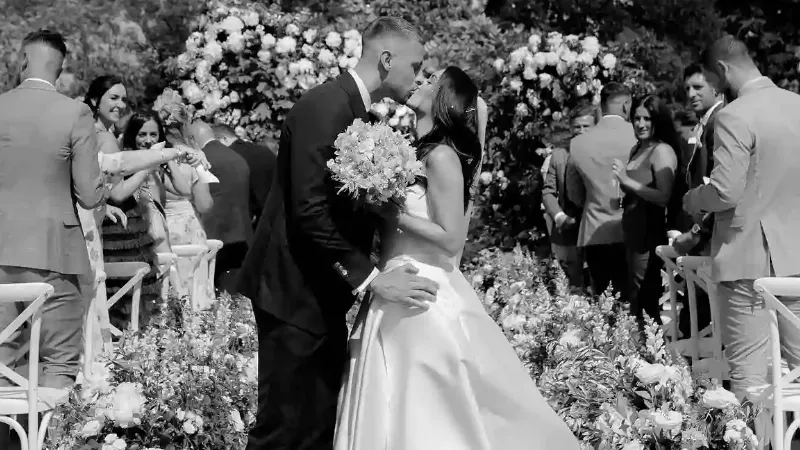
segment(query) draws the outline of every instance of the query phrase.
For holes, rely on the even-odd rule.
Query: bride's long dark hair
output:
[[[479,91],[472,79],[461,69],[451,65],[443,73],[438,81],[438,89],[432,102],[431,116],[433,121],[433,128],[418,140],[417,156],[421,161],[435,148],[439,145],[446,145],[454,149],[460,159],[464,183],[464,207],[466,212],[471,196],[471,188],[481,160],[482,152],[480,141],[478,137],[477,103]]]

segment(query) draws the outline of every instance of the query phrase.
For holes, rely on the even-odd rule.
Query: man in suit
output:
[[[217,254],[215,280],[215,286],[224,291],[234,292],[235,269],[239,268],[248,248],[248,243],[252,240],[253,232],[249,206],[250,184],[250,172],[246,161],[240,155],[217,140],[210,125],[201,121],[195,121],[190,128],[190,144],[203,151],[211,167],[210,171],[219,179],[219,183],[209,183],[209,189],[213,202],[212,209],[200,217],[208,238],[222,241],[224,245]]]
[[[347,358],[347,339],[346,314],[358,296],[368,291],[375,299],[423,307],[435,299],[436,285],[418,275],[410,264],[381,274],[370,259],[371,246],[379,219],[363,207],[357,207],[348,196],[339,194],[325,163],[334,157],[333,141],[357,118],[367,119],[370,104],[384,97],[405,101],[421,69],[424,51],[419,33],[403,19],[382,16],[369,24],[362,34],[363,50],[358,65],[335,80],[314,88],[301,97],[286,117],[281,133],[275,181],[270,191],[253,243],[242,268],[238,284],[239,292],[253,300],[259,335],[259,403],[256,423],[250,433],[248,449],[293,450],[332,449],[338,397]]]
[[[557,259],[571,286],[579,288],[583,286],[583,259],[577,247],[578,223],[580,211],[575,209],[567,200],[565,189],[565,176],[569,151],[563,148],[557,148],[550,154],[545,175],[542,193],[543,201],[549,225],[551,246],[554,257]],[[574,109],[570,117],[570,124],[573,137],[583,134],[596,124],[598,119],[597,109],[593,104]]]
[[[612,164],[615,159],[627,161],[636,140],[629,117],[632,100],[630,91],[621,83],[610,83],[603,87],[601,94],[601,104],[603,116],[595,127],[571,140],[566,175],[566,187],[567,199],[583,211],[576,244],[582,248],[592,281],[593,293],[598,295],[604,292],[612,282],[615,293],[619,293],[621,302],[628,302],[628,275],[625,246],[623,242],[621,196],[622,192],[612,173]]]
[[[78,277],[91,269],[75,203],[89,210],[102,203],[106,190],[98,160],[98,146],[93,116],[88,106],[57,93],[54,85],[59,76],[67,50],[62,36],[49,30],[39,30],[24,37],[21,50],[23,82],[16,88],[0,96],[0,226],[3,236],[0,240],[0,284],[38,282],[52,284],[55,293],[42,306],[41,356],[43,376],[40,383],[47,387],[64,388],[70,386],[77,375],[82,344],[82,329],[87,305],[79,290]],[[0,302],[0,331],[9,325],[27,305]],[[0,362],[12,366],[18,347],[18,333],[0,346]]]
[[[691,152],[686,159],[687,163],[683,171],[686,190],[702,186],[705,178],[709,177],[713,167],[714,127],[717,113],[724,106],[723,97],[709,81],[700,64],[693,64],[684,69],[684,83],[686,94],[696,115],[700,119],[689,140]],[[707,214],[696,219],[687,214],[679,221],[686,225],[681,227],[684,232],[673,240],[672,244],[678,254],[688,254],[708,256],[711,233],[713,226],[713,214]],[[704,328],[711,322],[709,298],[705,291],[697,290],[698,324],[700,330]],[[680,330],[686,337],[691,334],[690,320],[688,303],[684,302],[684,307],[680,313]],[[680,201],[685,191],[675,196],[675,200]]]
[[[220,124],[213,127],[217,139],[240,155],[247,163],[250,174],[250,188],[249,205],[253,226],[255,228],[261,216],[263,207],[273,181],[277,158],[274,153],[267,148],[238,138],[231,127]]]
[[[722,339],[729,364],[732,391],[744,396],[748,388],[768,383],[767,370],[770,320],[762,301],[752,286],[756,278],[772,276],[784,277],[800,275],[800,236],[797,231],[800,224],[800,156],[796,143],[800,142],[800,96],[780,88],[761,74],[752,60],[744,43],[727,35],[714,43],[702,54],[703,67],[707,78],[732,101],[716,114],[714,142],[714,165],[709,182],[693,189],[684,196],[684,209],[692,215],[714,213],[714,223],[710,249],[713,279],[719,283],[717,290],[721,316]],[[792,368],[800,362],[800,333],[790,327],[780,326],[784,355]],[[796,314],[800,314],[800,301],[796,298],[782,298],[783,302]]]

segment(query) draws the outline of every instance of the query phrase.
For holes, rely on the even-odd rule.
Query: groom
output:
[[[333,142],[356,118],[365,119],[371,103],[387,96],[402,102],[408,97],[422,65],[424,51],[420,36],[410,24],[399,18],[381,17],[370,24],[362,34],[363,52],[357,66],[337,79],[310,90],[298,101],[286,117],[280,137],[276,175],[252,244],[240,271],[238,291],[252,300],[259,332],[259,393],[257,419],[249,437],[248,450],[283,450],[332,449],[338,396],[347,357],[347,331],[345,317],[356,297],[368,292],[382,300],[426,308],[426,302],[435,300],[436,286],[432,281],[419,277],[411,265],[380,274],[369,257],[378,219],[343,195],[339,195],[325,164],[334,156]]]

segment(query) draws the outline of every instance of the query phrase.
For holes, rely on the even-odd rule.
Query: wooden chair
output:
[[[5,329],[0,332],[0,343],[8,342],[12,335],[26,322],[30,321],[30,341],[28,345],[28,378],[22,377],[10,367],[0,363],[0,373],[16,386],[0,388],[0,422],[8,425],[20,436],[21,450],[41,450],[49,422],[52,417],[54,408],[68,399],[68,390],[43,387],[39,387],[39,358],[42,315],[41,308],[44,303],[53,293],[53,287],[45,283],[0,284],[0,301],[5,303],[16,302],[29,303],[24,311]],[[16,420],[17,416],[28,414],[28,431]],[[44,414],[41,424],[38,419],[40,413]]]
[[[759,438],[759,447],[764,448],[769,439],[773,450],[790,450],[793,436],[800,427],[800,383],[796,382],[800,374],[800,367],[783,370],[784,362],[781,355],[779,316],[783,324],[795,328],[800,334],[800,319],[776,297],[781,296],[800,297],[800,278],[784,278],[774,277],[757,279],[754,283],[754,288],[764,300],[770,323],[770,340],[771,384],[766,386],[752,399],[754,403],[764,407],[766,413],[763,418],[756,423],[756,433]],[[787,425],[785,421],[787,412],[792,413],[792,420]],[[772,427],[768,423],[771,415]],[[751,394],[758,390],[750,390]]]
[[[134,331],[139,331],[139,319],[141,304],[141,288],[143,278],[150,272],[151,268],[147,263],[141,262],[116,262],[112,263],[105,263],[105,273],[107,279],[125,279],[129,280],[108,300],[105,309],[108,310],[122,298],[126,294],[132,290],[132,303],[131,316],[129,328]],[[122,331],[109,323],[108,328],[113,336],[122,336]]]
[[[685,283],[678,282],[676,278],[679,275],[685,279],[680,269],[677,265],[677,260],[679,256],[672,246],[668,245],[661,245],[656,248],[656,254],[664,261],[664,270],[668,278],[668,303],[664,309],[667,307],[669,312],[668,321],[662,317],[662,323],[669,329],[665,329],[666,335],[670,337],[673,342],[680,339],[679,324],[679,314],[683,306],[682,304],[678,303],[678,295],[682,292],[681,288]]]
[[[190,263],[189,268],[192,278],[188,294],[194,307],[196,302],[199,301],[198,295],[202,295],[204,291],[201,292],[200,289],[206,290],[208,281],[208,263],[206,259],[209,249],[207,245],[172,245],[173,253],[179,258],[189,259]],[[187,274],[181,274],[183,278]]]
[[[159,277],[162,281],[161,292],[162,299],[166,299],[169,297],[170,287],[172,286],[177,292],[181,292],[180,280],[176,266],[178,257],[175,253],[157,253],[157,263],[159,267]]]
[[[216,256],[219,250],[224,246],[223,242],[219,240],[210,239],[206,241],[209,249],[207,257],[209,267],[208,272],[208,281],[209,291],[211,295],[216,295],[215,279],[216,265]]]

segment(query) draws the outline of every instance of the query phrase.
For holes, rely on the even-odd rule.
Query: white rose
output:
[[[336,61],[336,57],[329,49],[323,48],[316,57],[323,64],[329,66],[333,65]]]
[[[556,65],[556,69],[557,73],[561,76],[565,75],[568,72],[568,68],[566,63],[562,61],[558,61]]]
[[[344,44],[344,48],[343,50],[346,55],[360,57],[361,49],[361,44],[360,40],[351,39],[347,39]]]
[[[524,70],[522,75],[524,79],[528,80],[532,80],[536,78],[538,76],[534,67],[529,66],[524,69]]]
[[[375,113],[380,116],[383,117],[389,114],[389,108],[387,104],[382,102],[380,102],[373,105],[372,108]]]
[[[547,36],[547,44],[551,50],[557,49],[563,43],[563,38],[561,34],[557,32],[550,32]]]
[[[342,39],[339,33],[335,32],[336,31],[332,31],[327,34],[325,41],[326,45],[332,48],[337,48],[342,43]]]
[[[517,79],[514,79],[509,82],[509,87],[514,91],[518,93],[521,89],[523,84],[521,80]]]
[[[243,21],[237,17],[233,16],[229,16],[223,20],[219,25],[220,29],[227,31],[228,33],[241,32],[245,25]]]
[[[555,121],[559,121],[562,119],[563,115],[561,112],[555,111],[552,115],[553,120]]]
[[[182,426],[184,432],[191,435],[192,434],[196,433],[197,429],[194,424],[190,421],[186,421],[185,423],[184,421],[183,428]]]
[[[275,47],[275,51],[280,54],[285,54],[289,53],[294,52],[297,44],[295,39],[289,36],[285,36],[277,41]]]
[[[198,32],[193,32],[187,39],[185,44],[186,46],[186,50],[190,52],[194,52],[199,48],[199,44],[203,41],[203,35]]]
[[[576,87],[576,94],[580,97],[581,97],[585,96],[588,92],[588,87],[586,83],[584,82],[580,82]]]
[[[235,91],[231,91],[229,95],[230,101],[232,103],[237,103],[240,101],[240,97],[238,93]]]
[[[303,31],[303,36],[306,42],[310,44],[311,43],[313,43],[318,33],[319,32],[315,29],[309,29],[304,32]]]
[[[501,72],[502,72],[505,64],[504,60],[501,58],[497,58],[493,63],[493,65],[496,71]]]
[[[263,63],[269,63],[271,59],[271,54],[272,53],[267,50],[260,50],[257,54],[258,59]]]
[[[577,59],[578,54],[572,51],[566,51],[568,52],[564,52],[561,56],[562,61],[563,61],[569,66],[570,66],[574,65]]]
[[[267,50],[271,49],[276,43],[276,38],[271,34],[265,34],[261,39],[261,43],[262,49]]]
[[[226,47],[231,51],[235,53],[239,53],[243,52],[246,43],[244,37],[241,33],[235,32],[231,32],[228,36],[225,43]]]
[[[189,80],[185,80],[181,86],[183,95],[191,105],[200,102],[204,98],[205,94],[199,86],[195,83]]]
[[[390,118],[388,122],[388,125],[392,127],[395,127],[399,125],[399,118],[395,116],[394,116]]]
[[[683,417],[681,413],[676,411],[666,411],[664,412],[656,412],[654,415],[653,420],[656,426],[661,429],[667,431],[675,430],[680,428],[683,422]]]
[[[539,76],[540,87],[543,88],[547,88],[551,83],[553,79],[552,75],[551,75],[547,73],[540,73]]]
[[[616,57],[613,54],[609,53],[603,57],[601,64],[605,69],[609,70],[613,70],[616,66],[617,61]]]
[[[402,116],[400,120],[400,127],[407,127],[411,126],[412,122],[411,121],[411,116],[407,115],[403,116]]]
[[[229,82],[226,80],[221,80],[219,83],[219,88],[224,91],[228,89],[229,85]]]
[[[703,395],[702,399],[704,404],[709,407],[722,409],[740,404],[740,403],[735,394],[723,388],[717,388],[715,389],[706,391]]]
[[[122,439],[116,439],[112,445],[113,450],[124,450],[128,447],[127,446],[126,442]]]
[[[581,45],[582,49],[586,52],[590,54],[593,58],[597,56],[600,51],[600,46],[599,42],[597,38],[593,36],[587,36],[582,40]]]
[[[541,36],[537,34],[533,34],[529,37],[528,44],[532,51],[537,51],[541,42]]]
[[[306,57],[308,58],[313,57],[316,52],[316,49],[312,46],[308,44],[304,44],[301,49],[302,54]]]
[[[539,69],[546,67],[548,64],[548,59],[547,54],[542,52],[537,53],[533,55],[533,60]]]
[[[294,24],[288,24],[285,29],[285,33],[289,36],[297,36],[300,34],[300,30],[298,26]]]
[[[525,60],[527,55],[529,55],[529,51],[526,47],[522,47],[511,52],[509,56],[509,60],[508,64],[511,71],[516,70],[522,66]]]
[[[231,410],[230,415],[230,419],[233,424],[234,431],[239,432],[244,431],[245,426],[240,414],[238,410]]]
[[[359,32],[355,29],[351,29],[343,33],[343,37],[346,39],[355,40],[361,41],[361,36]]]
[[[560,62],[560,58],[558,54],[554,52],[548,52],[544,54],[546,58],[547,64],[547,65],[551,66],[555,66]]]
[[[86,438],[96,436],[98,435],[102,428],[102,424],[97,420],[91,420],[85,424],[79,433],[81,437]]]
[[[482,184],[487,185],[491,183],[493,178],[492,173],[487,171],[488,172],[482,172],[480,176],[480,180]]]
[[[259,25],[260,17],[258,13],[254,11],[246,11],[241,17],[245,25],[253,27]]]
[[[205,57],[211,61],[212,63],[216,63],[222,59],[223,50],[221,45],[217,41],[213,41],[207,43],[203,49],[203,53]]]

